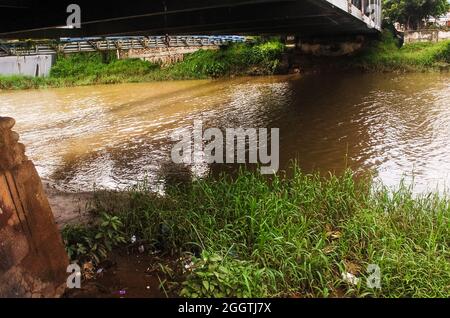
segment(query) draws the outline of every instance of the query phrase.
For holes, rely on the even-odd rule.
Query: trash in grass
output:
[[[348,272],[344,272],[343,271],[342,276],[343,281],[352,285],[357,285],[359,281],[359,278],[352,274]]]
[[[82,271],[83,275],[86,280],[90,280],[94,278],[95,276],[95,267],[93,263],[91,262],[87,262],[83,264]]]
[[[190,270],[195,264],[191,261],[191,262],[187,264],[186,263],[184,267],[186,270]]]

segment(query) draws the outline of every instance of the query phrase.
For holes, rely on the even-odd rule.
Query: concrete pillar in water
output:
[[[68,258],[59,232],[54,221],[53,215],[39,176],[33,163],[26,158],[24,144],[18,143],[19,135],[11,130],[15,123],[14,119],[0,116],[0,297],[59,297],[64,291],[67,274]]]

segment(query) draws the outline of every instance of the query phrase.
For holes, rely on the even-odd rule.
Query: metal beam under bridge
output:
[[[142,0],[114,2],[103,0],[0,0],[0,38],[9,39],[108,36],[178,34],[176,35],[193,34],[297,34],[305,36],[325,36],[355,34],[371,34],[380,31],[381,17],[380,0]],[[73,3],[78,4],[81,10],[81,28],[67,28],[68,6]]]

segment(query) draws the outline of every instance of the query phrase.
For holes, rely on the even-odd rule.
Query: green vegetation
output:
[[[407,44],[398,49],[397,43],[390,32],[384,31],[380,41],[375,41],[372,46],[368,47],[365,51],[349,60],[348,62],[351,67],[358,67],[366,70],[383,71],[415,71],[438,70],[443,70],[448,69],[450,62],[450,40],[434,43],[417,43]]]
[[[59,56],[56,63],[52,69],[49,77],[0,76],[0,89],[18,89],[48,87],[81,86],[81,85],[155,81],[165,80],[200,79],[212,78],[235,75],[269,75],[274,73],[278,65],[280,56],[284,48],[280,41],[270,41],[265,43],[245,44],[234,44],[224,47],[219,50],[201,50],[185,56],[184,61],[165,67],[137,59],[117,60],[114,54],[87,53],[73,54],[65,56]]]
[[[432,17],[439,17],[446,14],[450,9],[450,5],[448,0],[383,0],[383,16],[389,20],[392,23],[398,22],[404,25],[409,29],[418,29],[423,25],[423,20]]]
[[[331,297],[355,296],[362,297],[448,297],[450,293],[450,200],[437,194],[413,196],[412,189],[402,184],[396,191],[374,185],[369,178],[356,181],[350,170],[341,176],[332,175],[324,179],[318,174],[306,175],[294,165],[287,178],[284,174],[269,179],[256,173],[243,170],[235,177],[226,176],[196,180],[188,184],[167,185],[165,195],[152,193],[145,184],[125,192],[108,192],[98,193],[95,200],[96,211],[119,217],[128,238],[134,235],[159,249],[175,255],[187,252],[194,254],[192,267],[179,288],[180,295],[191,297],[264,297],[268,296]],[[381,270],[381,289],[371,289],[366,284],[368,264],[377,264]],[[342,273],[351,273],[360,279],[356,286],[344,280]]]
[[[284,48],[283,44],[277,40],[272,40],[267,42],[256,42],[252,44],[235,44],[216,50],[202,50],[186,55],[184,61],[165,67],[137,59],[117,60],[115,54],[85,53],[67,55],[58,57],[49,77],[0,76],[0,89],[18,89],[58,87],[121,83],[215,78],[239,75],[268,75],[273,74],[277,71]],[[374,71],[412,71],[447,70],[450,64],[450,40],[437,43],[424,43],[408,44],[399,49],[396,41],[390,32],[385,31],[380,40],[376,41],[358,55],[345,58],[339,58],[332,63],[345,69],[360,69]],[[324,60],[317,60],[318,65],[324,64]],[[328,67],[330,61],[325,61]]]
[[[116,216],[111,216],[104,213],[101,217],[100,223],[93,226],[88,227],[80,225],[73,225],[67,226],[63,229],[62,234],[63,238],[69,258],[74,261],[78,261],[79,263],[90,262],[97,264],[103,259],[107,257],[108,253],[111,252],[113,248],[125,242],[122,221]]]

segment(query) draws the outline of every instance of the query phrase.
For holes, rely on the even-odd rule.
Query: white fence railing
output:
[[[119,37],[97,38],[67,38],[52,42],[8,42],[0,43],[0,56],[20,56],[29,55],[52,54],[59,52],[64,53],[91,52],[97,51],[120,50],[171,47],[188,47],[211,46],[224,45],[230,43],[245,42],[247,38],[240,36],[157,36],[144,37]]]

